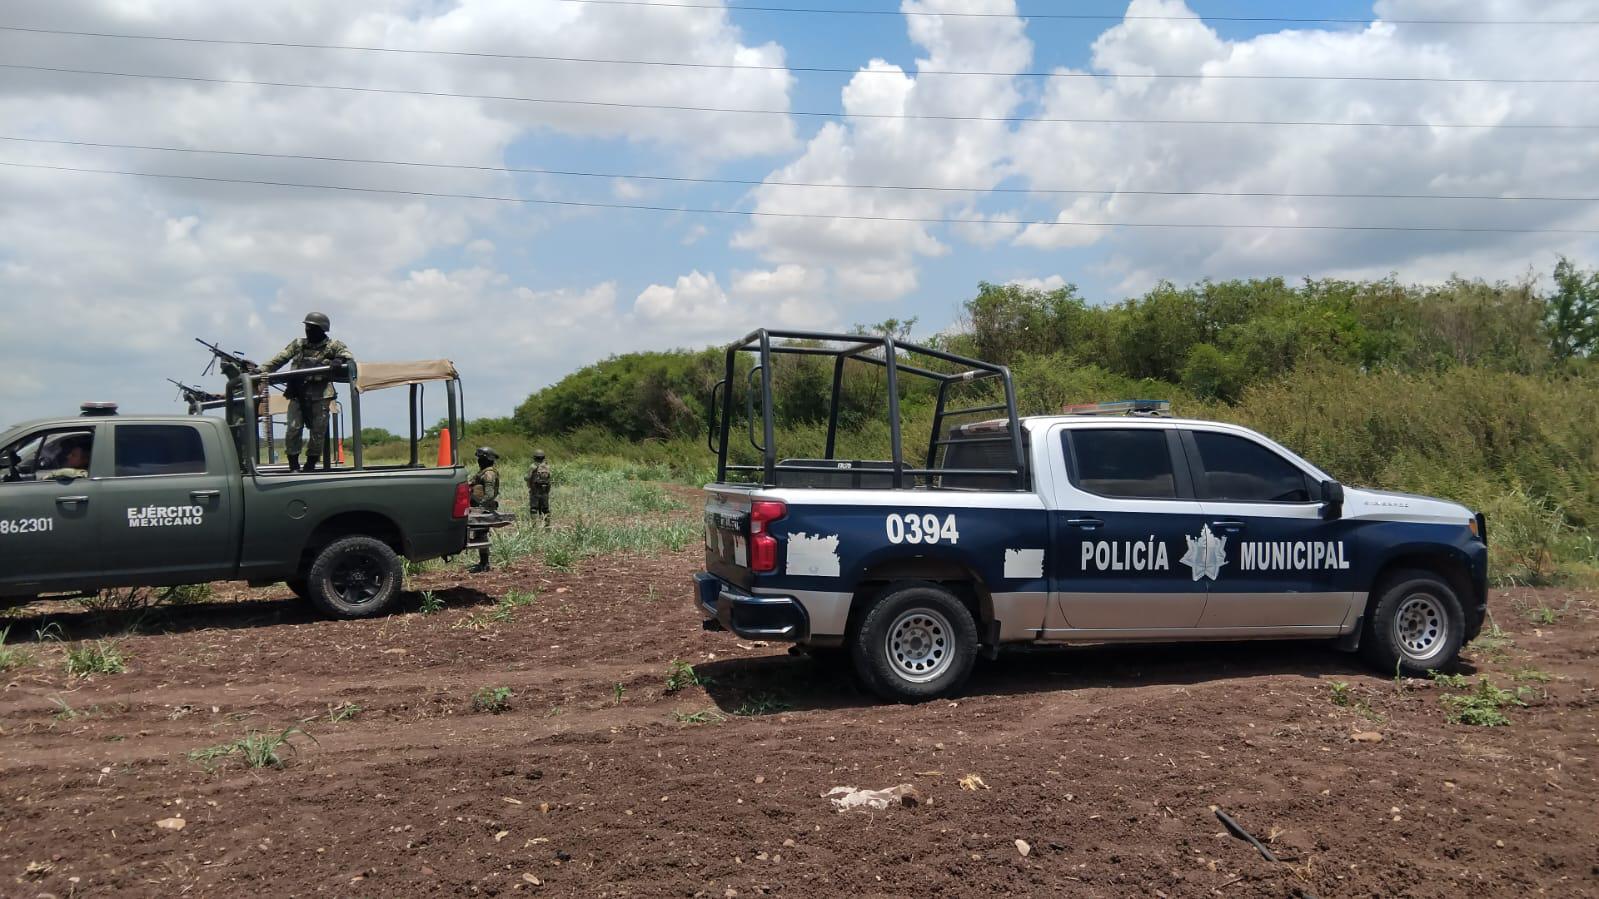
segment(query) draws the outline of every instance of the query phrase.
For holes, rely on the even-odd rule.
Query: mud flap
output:
[[[1359,648],[1364,628],[1364,615],[1356,619],[1354,630],[1349,633],[1338,638],[1334,643],[1335,649],[1345,652],[1356,652]]]
[[[988,623],[980,648],[981,655],[986,659],[991,661],[997,659],[999,653],[1001,621],[995,620]]]

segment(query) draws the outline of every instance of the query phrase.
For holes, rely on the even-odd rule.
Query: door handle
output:
[[[1214,527],[1226,530],[1243,530],[1246,526],[1245,522],[1238,520],[1221,520],[1212,522]]]
[[[1104,525],[1103,520],[1096,518],[1088,517],[1068,519],[1066,523],[1071,526],[1089,530],[1096,529]]]
[[[89,497],[85,495],[79,495],[77,496],[63,496],[56,499],[57,505],[72,505],[85,504],[89,501]]]
[[[193,490],[189,493],[192,499],[210,499],[220,497],[221,493],[220,489],[208,489],[206,490]]]

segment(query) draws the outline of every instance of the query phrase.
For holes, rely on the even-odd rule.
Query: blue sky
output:
[[[744,179],[757,185],[673,184],[0,141],[1,309],[15,322],[44,311],[76,322],[78,353],[63,353],[21,328],[0,332],[0,417],[14,421],[107,396],[139,409],[173,407],[165,377],[193,377],[204,365],[187,338],[202,334],[261,357],[277,351],[309,308],[325,311],[363,359],[455,358],[470,381],[475,412],[505,415],[532,390],[611,353],[724,343],[756,325],[830,327],[916,316],[920,335],[952,326],[979,281],[1078,286],[1091,301],[1113,302],[1161,282],[1260,276],[1516,279],[1550,271],[1559,253],[1593,264],[1599,215],[1595,202],[1145,195],[1125,191],[1599,196],[1599,101],[1589,85],[1325,80],[1327,74],[1519,79],[1599,77],[1591,52],[1594,27],[1412,26],[1389,19],[1595,19],[1587,0],[1304,0],[1288,7],[1294,16],[1348,18],[1376,24],[1295,25],[1147,18],[1269,15],[1286,7],[1261,0],[902,0],[904,10],[936,15],[840,16],[627,7],[548,0],[291,0],[265,5],[235,0],[79,1],[7,9],[0,23],[74,31],[767,66],[763,69],[681,69],[0,32],[0,60],[28,65],[455,93],[828,112],[830,116],[708,114],[17,71],[0,80],[0,136],[453,164]],[[48,171],[14,164],[809,215],[793,218],[599,210]],[[948,122],[928,115],[1000,117],[1430,122],[1437,128],[1353,128]],[[918,74],[918,59],[936,68],[1014,72],[1069,70],[1092,78],[956,78]],[[955,225],[860,221],[852,216],[1077,222],[1069,226]],[[781,187],[780,181],[973,187],[969,193]],[[1127,228],[1112,223],[1274,225],[1274,230]],[[1027,19],[1046,12],[1129,14],[1128,20]],[[1501,229],[1497,232],[1358,230],[1375,225]],[[1128,77],[1154,71],[1230,76],[1180,81]],[[1123,190],[1082,196],[1044,192],[1065,187]],[[785,72],[784,66],[840,67],[848,73]],[[1311,80],[1239,80],[1260,75],[1322,76]]]

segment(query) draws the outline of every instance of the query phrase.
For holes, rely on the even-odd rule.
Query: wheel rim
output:
[[[915,683],[923,683],[936,679],[950,667],[954,659],[954,632],[948,620],[939,612],[929,609],[911,609],[899,615],[889,629],[885,641],[885,650],[891,666],[897,676],[904,680]]]
[[[1442,603],[1434,596],[1424,593],[1411,595],[1402,601],[1396,613],[1393,624],[1395,642],[1406,657],[1417,662],[1425,661],[1438,655],[1447,643],[1449,620]]]
[[[360,605],[371,601],[382,592],[386,581],[381,562],[375,555],[363,552],[348,553],[335,565],[329,579],[334,592],[345,604]]]

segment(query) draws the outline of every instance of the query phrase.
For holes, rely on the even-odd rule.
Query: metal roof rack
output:
[[[726,483],[730,472],[776,486],[779,471],[834,475],[851,470],[852,463],[835,460],[845,364],[851,361],[884,368],[891,453],[884,476],[894,490],[916,486],[918,478],[928,487],[940,486],[947,475],[1000,476],[1009,478],[1014,490],[1026,488],[1026,466],[1012,378],[1006,367],[894,339],[889,336],[758,329],[725,349],[725,376],[712,387],[707,407],[707,446],[717,454],[717,481]],[[774,444],[776,431],[771,373],[773,358],[784,355],[829,357],[833,366],[824,459],[779,461]],[[938,384],[937,402],[923,467],[907,467],[901,423],[899,381],[901,374],[927,379]],[[729,450],[734,384],[739,356],[746,353],[756,357],[746,377],[745,401],[750,444],[762,457],[761,465],[729,464]],[[986,442],[990,440],[1006,443],[1004,468],[937,468],[938,452],[954,443]],[[1004,412],[1004,437],[967,439],[940,434],[948,419],[985,412]],[[1001,382],[1003,399],[965,408],[948,408],[951,387],[991,379]],[[942,362],[959,370],[944,373],[931,367]]]

